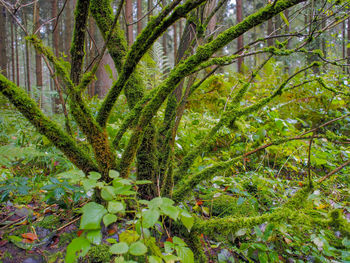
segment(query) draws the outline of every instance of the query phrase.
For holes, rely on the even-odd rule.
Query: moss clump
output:
[[[249,216],[253,216],[258,214],[256,207],[251,203],[246,201],[239,205],[238,202],[237,204],[238,199],[232,196],[226,195],[220,195],[219,197],[213,198],[211,197],[209,201],[204,201],[204,205],[210,208],[211,208],[212,215],[220,217],[231,216],[243,216],[241,215]]]
[[[44,219],[38,223],[38,226],[47,229],[54,229],[60,222],[59,218],[53,215],[49,215],[49,216],[44,217]]]
[[[88,255],[86,256],[89,258],[89,262],[99,263],[110,262],[111,260],[111,254],[109,251],[109,246],[108,246],[104,244],[97,246],[93,246],[89,251]]]
[[[64,233],[60,235],[59,244],[58,242],[58,247],[61,247],[66,245],[72,241],[76,236],[76,234],[74,233]]]

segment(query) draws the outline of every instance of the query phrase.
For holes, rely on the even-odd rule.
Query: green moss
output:
[[[111,260],[111,254],[109,251],[109,246],[104,244],[97,246],[92,246],[87,255],[89,262],[98,263],[103,263],[110,262]]]
[[[54,229],[59,225],[60,221],[58,217],[54,215],[50,215],[45,217],[44,216],[43,220],[38,223],[38,226],[47,229]]]
[[[35,101],[33,100],[20,88],[0,74],[0,92],[7,97],[10,101],[33,125],[40,133],[44,135],[59,149],[66,155],[71,162],[86,173],[90,171],[98,171],[97,165],[93,162],[88,153],[81,149],[71,137],[66,133],[54,122],[44,115],[37,105]]]
[[[69,243],[76,237],[76,233],[69,233],[65,232],[67,233],[62,233],[60,236],[58,245],[59,247],[63,247]]]
[[[243,216],[255,216],[259,213],[257,211],[257,207],[253,204],[249,202],[244,202],[240,205],[237,204],[238,199],[234,197],[227,195],[221,195],[217,197],[213,197],[213,195],[211,195],[203,197],[204,202],[204,206],[209,207],[213,216],[223,217],[228,216],[232,216],[236,217]]]

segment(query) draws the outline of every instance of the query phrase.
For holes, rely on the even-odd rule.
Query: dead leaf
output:
[[[22,234],[22,237],[31,241],[37,240],[38,238],[36,234],[29,232],[30,233],[26,233]]]

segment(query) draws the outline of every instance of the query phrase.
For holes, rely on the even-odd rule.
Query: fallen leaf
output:
[[[80,237],[81,235],[84,231],[85,230],[78,230],[77,232],[77,236]]]
[[[22,243],[25,243],[29,244],[33,243],[33,241],[29,239],[22,239]]]
[[[202,200],[198,200],[196,203],[196,205],[198,205],[199,206],[203,204],[203,201]]]
[[[169,237],[165,240],[172,243],[173,243],[173,241],[172,237]]]
[[[285,240],[286,244],[288,244],[292,243],[292,240],[288,239],[289,238],[284,237],[284,242]]]
[[[22,234],[22,237],[31,241],[37,240],[38,238],[36,234],[29,232],[30,233],[26,233]]]

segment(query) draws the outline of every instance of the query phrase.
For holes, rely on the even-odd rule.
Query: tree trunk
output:
[[[126,20],[127,26],[126,24],[127,38],[128,44],[130,47],[133,43],[133,25],[131,25],[133,21],[133,11],[132,13],[133,5],[133,1],[131,0],[126,0],[125,7],[125,12]]]
[[[59,28],[57,27],[55,28],[53,28],[52,37],[53,47],[54,53],[58,58],[59,54]],[[52,0],[52,18],[57,18],[58,15],[58,1],[56,0]],[[59,97],[55,96],[52,101],[52,109],[54,113],[59,113],[58,108],[59,103],[60,105],[60,101]],[[54,91],[59,92],[56,84],[54,81],[53,85],[54,89],[53,88]],[[59,22],[57,19],[56,19],[52,26],[56,26],[54,25]]]
[[[147,14],[148,19],[148,23],[150,21],[151,17],[153,14],[152,10],[153,6],[153,1],[151,0],[147,0],[147,4],[148,8],[147,7],[148,16]]]
[[[272,36],[273,32],[273,18],[272,18],[268,20],[267,27],[267,36]],[[270,38],[267,40],[267,44],[269,47],[274,45],[274,40],[271,38]]]
[[[29,95],[30,97],[31,95],[31,84],[30,67],[30,62],[29,45],[27,39],[25,42],[25,51],[26,69],[26,79],[27,91]],[[27,28],[27,16],[24,10],[23,13],[23,18],[25,27]]]
[[[7,77],[7,62],[6,43],[6,31],[7,33],[6,26],[6,10],[4,6],[0,5],[0,50],[0,73]]]
[[[66,14],[64,24],[64,47],[65,54],[68,56],[68,60],[71,61],[70,47],[72,38],[72,27],[73,29],[72,20],[72,9],[71,2],[73,1],[68,1],[67,3],[66,10]],[[77,0],[74,0],[74,5],[76,1]]]
[[[11,32],[11,44],[10,42],[11,48],[11,67],[12,81],[15,82],[16,82],[15,65],[15,56],[14,39],[14,27],[12,19],[10,19],[10,24],[11,24],[10,28]]]
[[[18,43],[18,37],[16,27],[14,31],[15,35],[15,48],[16,64],[16,75],[17,77],[16,82],[17,86],[20,86],[19,69],[19,60]]]
[[[237,18],[237,23],[240,23],[243,19],[243,15],[242,0],[236,0]],[[243,40],[243,35],[240,35],[237,40],[237,48],[238,50],[243,49],[244,45]],[[243,70],[242,66],[244,61],[243,57],[239,57],[237,63],[238,68],[238,72],[242,73],[243,71]]]
[[[138,20],[137,25],[137,34],[139,35],[141,33],[142,29],[142,0],[137,0],[137,22]]]
[[[43,91],[43,84],[42,65],[42,61],[41,54],[36,51],[35,52],[35,63],[36,81],[36,85],[38,89],[40,92],[39,107],[41,107],[42,108],[44,103],[43,98],[44,100]],[[40,25],[39,17],[40,19],[39,11],[40,11],[38,2],[35,2],[34,7],[33,20],[34,18],[34,32],[35,32],[39,29]],[[37,33],[37,34],[40,39],[40,29]]]
[[[173,28],[174,34],[173,34],[174,50],[174,62],[176,65],[177,53],[177,47],[178,49],[177,45],[178,47],[177,40],[177,27],[176,23],[174,23]]]

